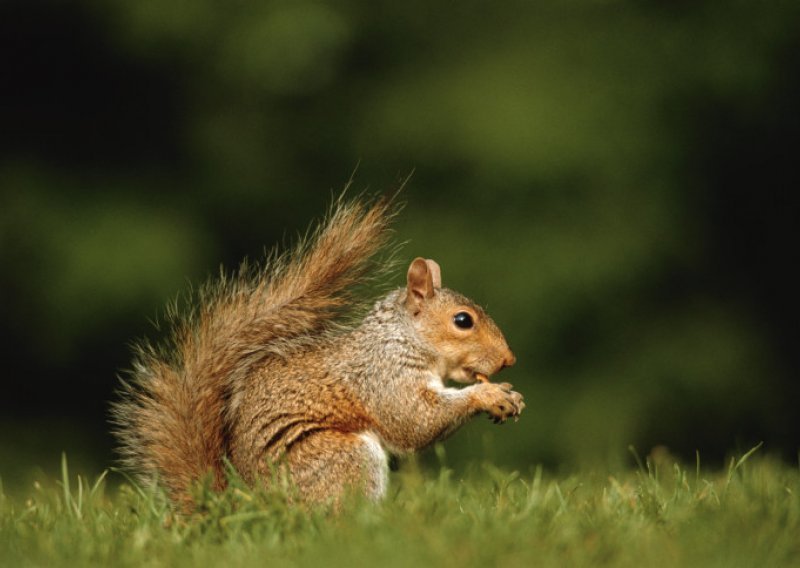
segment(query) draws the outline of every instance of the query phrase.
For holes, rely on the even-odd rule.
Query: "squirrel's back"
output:
[[[209,474],[215,488],[224,486],[223,458],[230,452],[230,403],[237,385],[272,357],[287,353],[304,343],[323,337],[336,327],[337,318],[352,308],[351,290],[372,276],[372,258],[386,243],[394,210],[391,200],[383,198],[368,206],[362,202],[337,200],[323,224],[289,252],[272,254],[262,265],[248,268],[245,264],[234,277],[223,276],[199,290],[184,313],[174,307],[168,315],[170,338],[160,347],[144,341],[138,346],[129,379],[123,382],[121,401],[113,406],[113,417],[124,463],[146,482],[159,481],[173,500],[185,507],[191,503],[190,485]]]

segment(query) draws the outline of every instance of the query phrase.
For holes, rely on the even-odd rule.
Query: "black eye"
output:
[[[470,314],[466,312],[460,312],[455,315],[453,319],[456,326],[462,329],[469,329],[473,327],[474,323],[472,318]]]

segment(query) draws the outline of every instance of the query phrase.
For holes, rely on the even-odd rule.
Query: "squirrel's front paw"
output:
[[[479,409],[487,412],[495,423],[503,423],[510,417],[517,418],[525,406],[522,394],[512,390],[512,385],[508,383],[481,383],[476,393],[479,404]]]

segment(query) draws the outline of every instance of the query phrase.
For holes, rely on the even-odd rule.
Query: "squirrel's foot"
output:
[[[481,383],[477,385],[476,393],[479,409],[488,413],[491,420],[498,424],[503,423],[510,417],[517,418],[525,406],[522,394],[512,390],[513,386],[508,383]]]

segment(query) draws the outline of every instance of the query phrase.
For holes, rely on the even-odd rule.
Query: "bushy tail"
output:
[[[242,267],[237,275],[213,282],[194,294],[186,314],[173,307],[168,316],[172,337],[159,349],[146,342],[138,347],[129,380],[123,382],[121,401],[114,405],[112,413],[124,463],[147,482],[159,481],[180,507],[191,508],[191,484],[211,473],[215,488],[224,486],[223,458],[227,448],[226,414],[237,381],[294,337],[315,336],[332,328],[339,317],[352,307],[352,289],[374,275],[371,259],[386,244],[394,209],[391,198],[383,198],[369,205],[359,201],[346,202],[341,198],[335,202],[326,220],[291,251],[271,254],[260,267]]]

